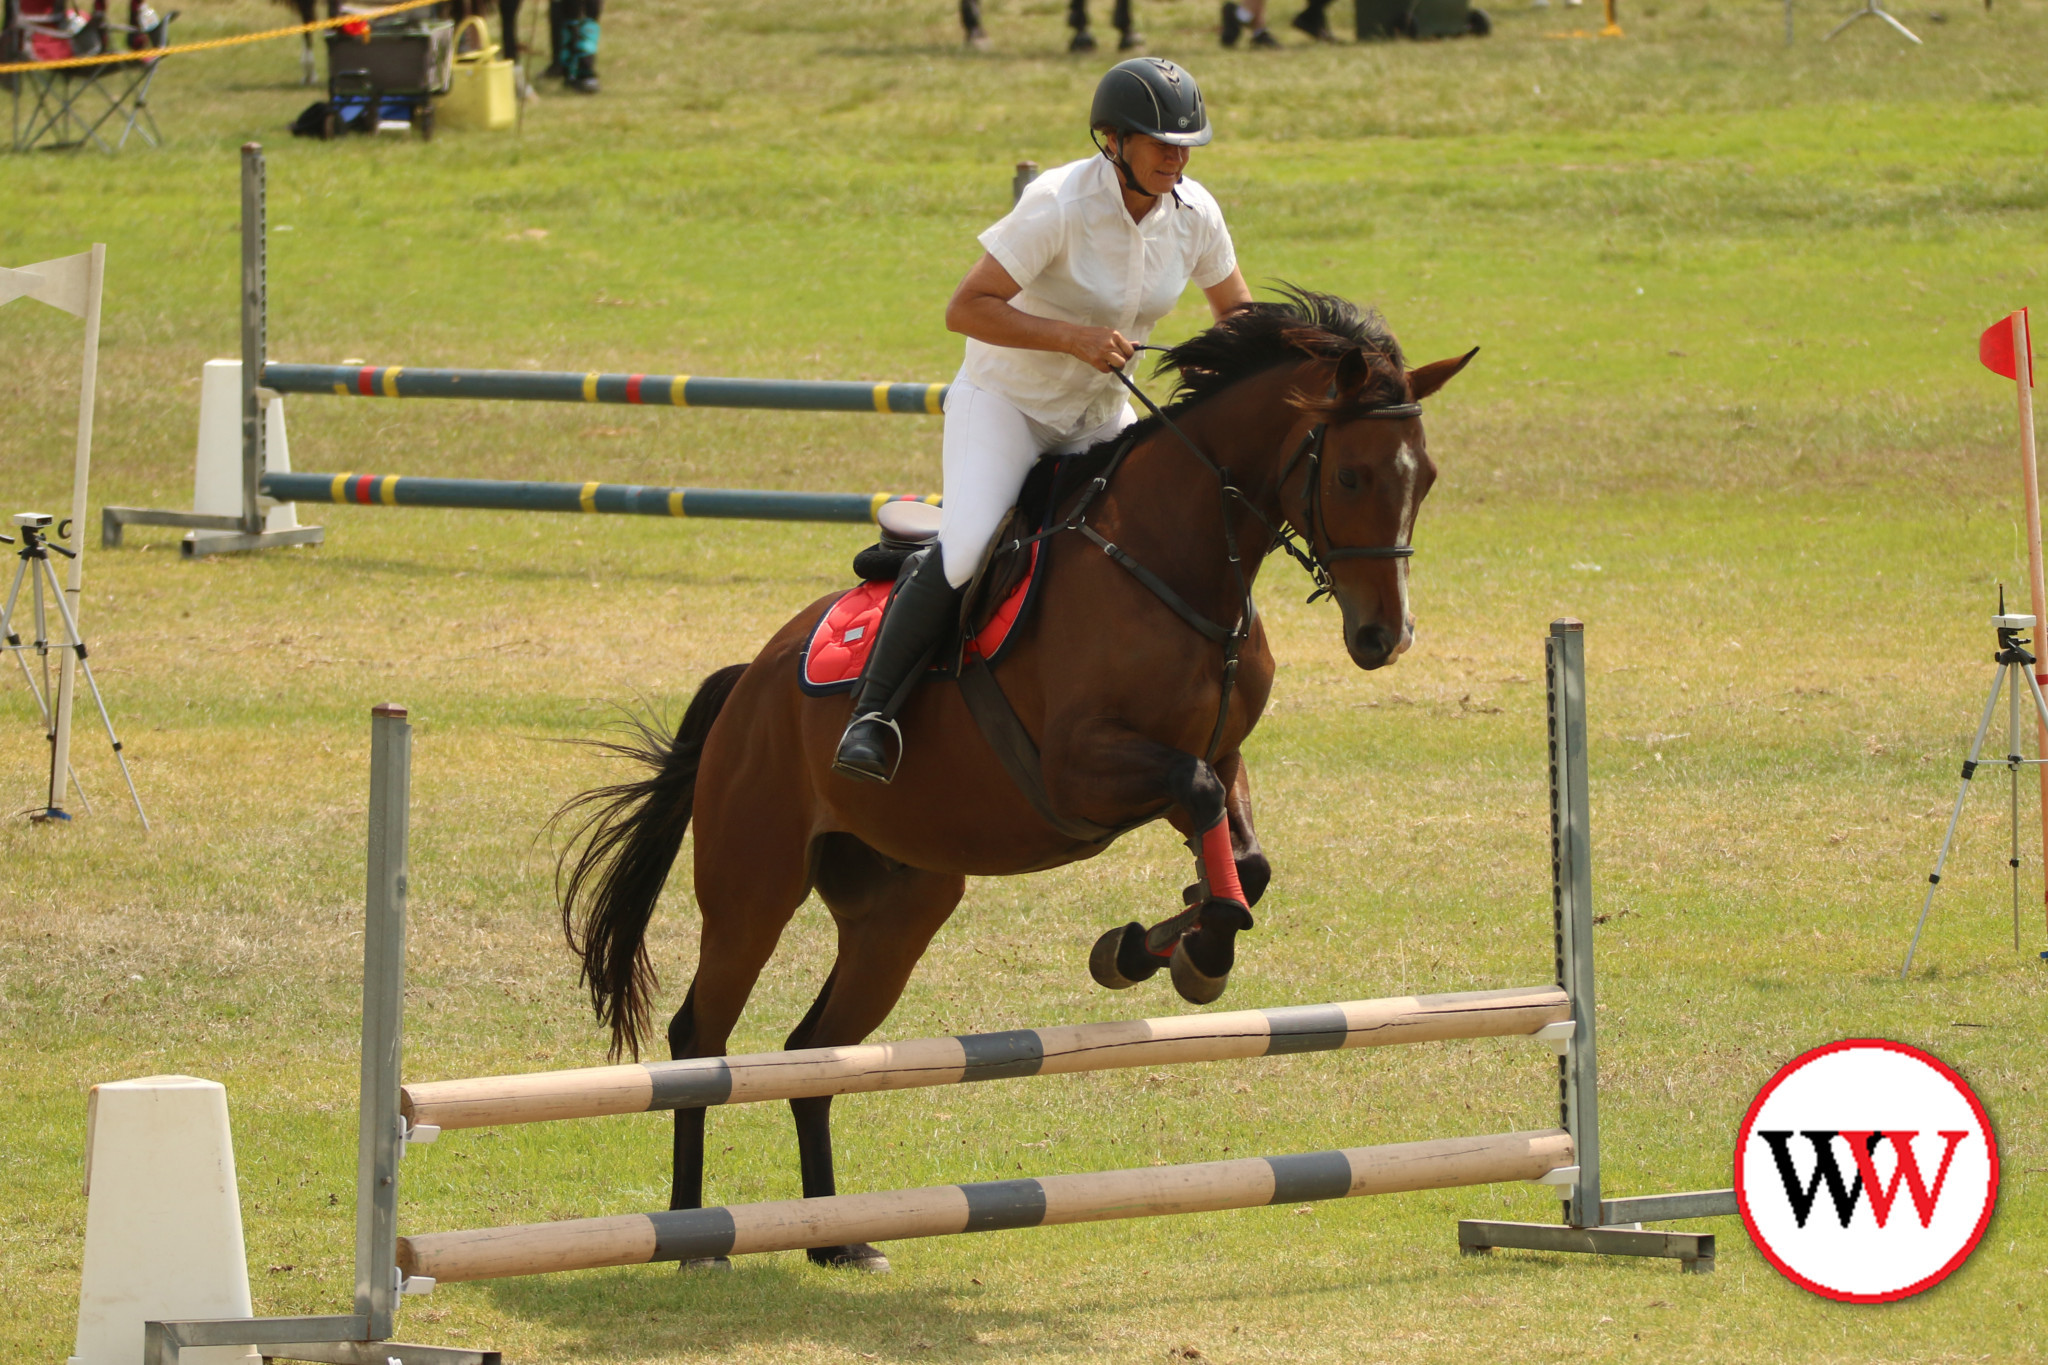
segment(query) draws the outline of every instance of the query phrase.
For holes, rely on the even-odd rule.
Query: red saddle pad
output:
[[[829,604],[809,637],[801,663],[800,681],[806,693],[821,695],[850,689],[860,675],[883,616],[893,583],[868,581],[840,595]],[[1027,606],[1039,577],[1041,544],[1032,544],[1029,570],[967,646],[967,653],[993,663],[998,659]]]

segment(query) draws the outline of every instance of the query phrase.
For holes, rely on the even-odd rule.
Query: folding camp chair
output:
[[[152,56],[135,60],[91,66],[27,71],[0,77],[11,89],[13,108],[13,150],[76,149],[90,144],[109,154],[121,149],[132,133],[151,146],[161,146],[161,137],[147,103],[159,60]],[[118,40],[137,53],[166,46],[168,28],[177,12],[159,16],[145,0],[129,0],[127,24],[115,23],[108,15],[109,0],[95,0],[91,15],[80,12],[67,0],[0,0],[4,5],[5,25],[0,30],[0,62],[53,61],[108,52]]]

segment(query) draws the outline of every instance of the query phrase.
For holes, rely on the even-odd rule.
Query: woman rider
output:
[[[1184,175],[1191,150],[1213,136],[1195,79],[1170,60],[1137,57],[1113,67],[1097,86],[1090,115],[1099,155],[1056,168],[1028,185],[1013,211],[979,237],[985,251],[947,304],[946,327],[967,337],[965,361],[946,398],[943,455],[944,520],[936,552],[922,553],[896,592],[862,676],[833,767],[849,777],[886,784],[893,775],[902,739],[894,718],[927,655],[956,617],[959,596],[1041,454],[1082,452],[1135,420],[1116,376],[1191,281],[1202,290],[1216,319],[1251,299],[1219,208],[1207,191]]]

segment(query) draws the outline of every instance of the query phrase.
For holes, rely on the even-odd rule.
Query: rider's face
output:
[[[1173,189],[1180,179],[1189,161],[1191,149],[1168,144],[1148,135],[1132,133],[1119,136],[1120,150],[1137,182],[1153,195],[1164,195]]]

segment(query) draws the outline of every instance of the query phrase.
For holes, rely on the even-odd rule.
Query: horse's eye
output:
[[[1360,477],[1357,470],[1350,468],[1343,468],[1338,471],[1337,480],[1340,486],[1348,490],[1356,490],[1360,484]]]

